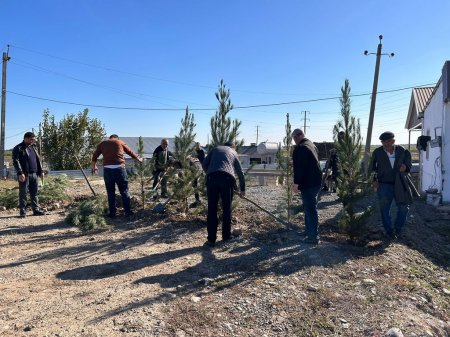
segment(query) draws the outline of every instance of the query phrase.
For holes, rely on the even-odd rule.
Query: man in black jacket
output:
[[[13,164],[17,174],[19,183],[19,206],[20,212],[19,216],[23,218],[26,216],[27,196],[27,188],[30,195],[33,215],[44,215],[45,213],[40,210],[38,199],[38,177],[42,177],[43,172],[40,158],[35,146],[36,136],[31,132],[25,132],[23,142],[15,146],[12,154]]]
[[[170,161],[174,159],[173,153],[168,150],[169,142],[168,138],[163,138],[160,145],[155,149],[153,153],[154,165],[155,168],[153,172],[153,190],[155,190],[160,180],[161,180],[161,195],[164,199],[168,197],[167,186],[168,178],[165,173],[169,165]],[[157,194],[156,192],[153,198],[157,200]]]
[[[321,186],[322,174],[318,158],[318,151],[314,144],[306,137],[301,129],[295,129],[291,134],[296,145],[293,152],[293,161],[294,179],[293,192],[296,193],[300,192],[302,198],[304,211],[305,223],[305,233],[306,237],[304,243],[319,244],[317,198]]]
[[[402,228],[406,221],[407,215],[409,210],[409,206],[412,202],[412,191],[405,176],[410,170],[412,165],[410,152],[401,146],[395,144],[394,133],[388,131],[381,134],[379,138],[381,141],[382,145],[374,150],[372,154],[372,171],[375,173],[373,182],[373,186],[377,191],[382,221],[386,234],[390,238],[394,238],[400,236]],[[397,215],[393,227],[390,215],[391,204],[394,199],[397,206]]]

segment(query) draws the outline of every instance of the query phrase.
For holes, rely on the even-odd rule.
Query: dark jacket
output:
[[[295,146],[293,153],[294,184],[297,184],[300,190],[306,188],[316,187],[321,185],[322,175],[320,164],[318,158],[318,153],[317,149],[313,143],[308,139],[304,138],[299,144]]]
[[[28,151],[33,151],[36,153],[37,169],[37,175],[40,176],[42,175],[42,167],[40,158],[35,146],[36,145],[28,146],[23,142],[13,147],[12,158],[14,167],[18,177],[22,174],[29,175],[29,158],[27,150],[28,147]]]
[[[394,184],[394,197],[397,204],[411,204],[413,199],[412,189],[410,185],[411,181],[409,172],[412,166],[411,155],[409,151],[398,145],[395,145],[395,159],[393,168],[391,165],[388,157],[382,146],[373,151],[372,158],[372,169],[375,173],[374,180],[380,183],[390,184]],[[406,167],[406,172],[400,172],[399,169],[403,163]]]
[[[168,150],[168,149],[164,150],[162,146],[160,145],[154,150],[153,155],[153,157],[155,161],[155,170],[158,171],[165,171],[168,165],[169,159],[169,157],[174,157],[173,153]]]
[[[238,156],[235,150],[227,146],[217,146],[207,155],[202,164],[203,168],[208,175],[217,172],[223,172],[228,174],[235,179],[235,172],[238,176],[240,185],[240,191],[245,191],[245,179],[240,162],[239,161]]]

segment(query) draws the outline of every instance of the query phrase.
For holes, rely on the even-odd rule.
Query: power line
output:
[[[16,95],[34,99],[53,102],[57,103],[81,106],[90,107],[121,110],[130,110],[153,111],[185,111],[185,108],[150,108],[128,107],[109,106],[103,105],[88,104],[52,99],[46,98],[14,92],[9,90],[6,92]],[[257,105],[237,106],[233,107],[233,110],[240,109],[247,109],[263,107],[276,106],[289,105],[322,101],[326,101],[340,99],[340,96],[330,97],[295,101],[274,103],[262,104]],[[388,90],[378,91],[378,94],[380,94],[401,91],[419,87],[429,86],[433,84],[426,84],[418,86],[412,86],[395,89]],[[215,111],[217,108],[189,108],[189,110],[194,111]],[[373,93],[362,93],[358,94],[350,95],[350,97],[354,97],[367,96]]]

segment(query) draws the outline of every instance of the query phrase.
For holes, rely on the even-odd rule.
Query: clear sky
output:
[[[450,0],[320,0],[312,1],[290,0],[196,0],[121,0],[1,0],[0,5],[0,45],[3,53],[10,44],[7,79],[6,122],[5,143],[8,150],[21,141],[24,132],[38,128],[45,108],[59,120],[66,114],[77,113],[87,107],[91,117],[100,119],[104,123],[107,134],[116,133],[122,136],[138,136],[173,137],[179,130],[186,105],[195,114],[197,141],[206,143],[210,129],[209,122],[218,104],[214,95],[221,78],[231,91],[231,101],[237,107],[292,102],[338,97],[345,78],[349,79],[353,94],[371,93],[372,89],[376,56],[363,56],[363,51],[376,52],[379,34],[383,35],[383,52],[396,54],[394,58],[382,56],[378,90],[383,91],[437,83],[444,62],[450,58]],[[257,141],[281,142],[285,134],[286,113],[290,113],[292,127],[303,127],[306,110],[306,135],[314,141],[331,141],[331,129],[339,117],[339,99],[236,109],[230,111],[230,117],[242,120],[241,135],[247,144]],[[387,130],[395,131],[397,143],[407,143],[409,134],[404,128],[411,95],[411,88],[377,95],[372,144],[379,144],[378,135]],[[360,119],[362,136],[366,138],[370,101],[370,94],[352,98],[352,113]],[[96,106],[138,108],[126,110],[101,108]],[[50,100],[78,103],[74,105],[55,102]],[[413,144],[419,133],[413,133]],[[180,109],[176,110],[151,110],[147,109]]]

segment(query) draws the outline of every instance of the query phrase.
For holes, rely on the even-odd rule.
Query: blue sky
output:
[[[450,10],[450,0],[344,1],[256,0],[200,1],[162,0],[158,1],[130,0],[125,1],[107,0],[3,0],[0,4],[0,20],[2,27],[0,46],[3,53],[10,44],[8,63],[5,142],[7,150],[21,141],[24,132],[38,127],[43,111],[48,108],[57,120],[88,107],[91,117],[101,119],[108,134],[115,133],[124,136],[158,136],[173,137],[179,131],[185,107],[189,106],[195,117],[197,140],[206,144],[210,130],[209,122],[218,104],[214,94],[222,78],[231,92],[231,100],[235,107],[301,101],[338,96],[345,79],[349,79],[353,94],[371,93],[376,56],[364,56],[362,51],[376,52],[379,34],[383,35],[383,52],[396,54],[393,58],[382,56],[378,90],[394,90],[438,82],[443,63],[450,58],[448,14]],[[241,135],[247,144],[258,141],[281,142],[285,134],[286,113],[290,113],[292,127],[304,127],[303,111],[307,111],[306,135],[314,141],[330,141],[332,127],[339,118],[340,105],[337,99],[323,101],[278,105],[232,110],[230,117],[242,120]],[[407,143],[409,134],[404,128],[412,89],[389,92],[378,94],[372,142],[378,144],[378,135],[387,129],[396,132],[397,143]],[[370,106],[370,95],[352,98],[352,113],[361,120],[361,132],[365,140]],[[155,109],[181,109],[176,111],[106,109],[87,105]],[[82,105],[63,104],[44,99],[77,103]],[[413,132],[413,144],[419,134]]]

